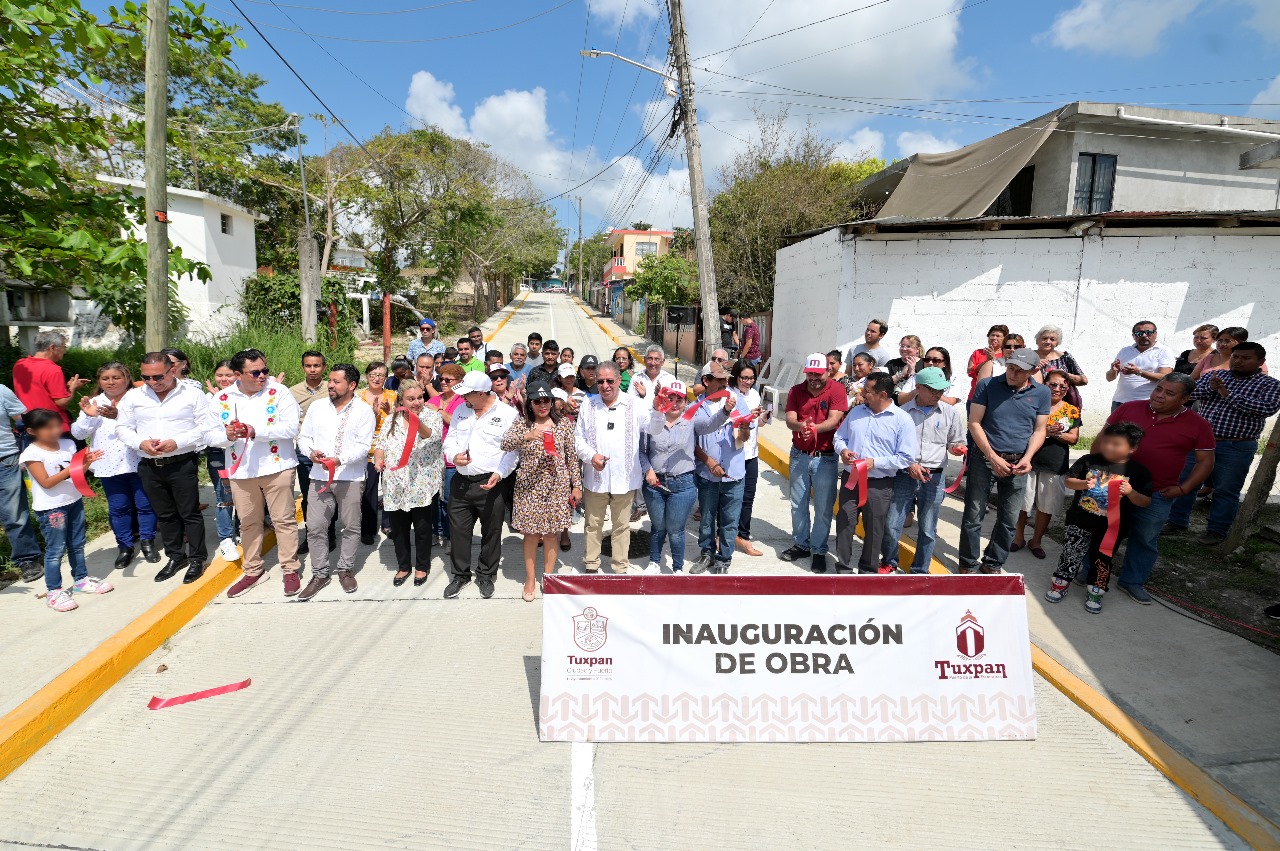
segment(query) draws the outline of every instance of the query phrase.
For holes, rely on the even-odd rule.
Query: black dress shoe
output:
[[[135,549],[132,547],[124,547],[122,546],[118,548],[118,555],[114,563],[115,568],[122,569],[128,566],[131,562],[135,554]]]
[[[158,563],[160,560],[160,553],[153,539],[144,539],[140,541],[140,549],[143,556],[148,563]]]
[[[375,540],[375,535],[373,534],[361,535],[361,541],[362,545],[368,546],[374,544]]]
[[[413,585],[416,587],[423,585],[428,581],[430,574],[430,569],[428,568],[423,576],[421,577],[414,576]]]
[[[397,587],[402,586],[409,578],[412,572],[407,570],[401,575],[398,574],[393,577],[393,586]]]
[[[192,560],[188,562],[187,570],[183,579],[183,584],[190,584],[195,582],[202,576],[205,571],[206,567],[202,560]]]
[[[155,582],[163,582],[173,577],[187,565],[188,559],[183,556],[179,556],[170,559],[168,563],[155,575]]]

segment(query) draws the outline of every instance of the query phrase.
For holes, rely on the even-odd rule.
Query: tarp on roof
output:
[[[1060,111],[954,151],[938,154],[919,154],[907,169],[899,184],[879,213],[878,218],[901,216],[915,218],[964,218],[982,216],[1008,184],[1030,160],[1059,124]]]

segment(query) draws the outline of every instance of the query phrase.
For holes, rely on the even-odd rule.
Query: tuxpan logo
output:
[[[607,628],[608,618],[600,615],[594,607],[586,607],[581,614],[573,617],[575,644],[582,650],[590,653],[599,650],[606,644],[608,637]]]
[[[1008,678],[1005,663],[989,664],[975,661],[984,657],[985,643],[985,629],[971,611],[967,609],[956,628],[955,644],[960,662],[940,660],[934,662],[940,680],[961,679]]]

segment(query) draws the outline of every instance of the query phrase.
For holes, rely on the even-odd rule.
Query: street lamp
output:
[[[673,97],[680,95],[678,106],[684,126],[692,205],[695,243],[701,305],[704,350],[708,351],[719,343],[720,317],[710,234],[708,205],[705,187],[694,96],[694,87],[688,53],[688,44],[683,11],[683,0],[668,0],[671,25],[671,43],[677,72],[675,76],[611,52],[594,49],[580,51],[582,56],[592,58],[607,56],[663,77],[666,93]]]

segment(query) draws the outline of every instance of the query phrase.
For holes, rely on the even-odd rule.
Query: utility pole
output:
[[[301,117],[294,113],[297,149],[301,178],[305,228],[299,236],[298,244],[300,300],[302,337],[308,343],[315,343],[317,336],[317,305],[321,296],[321,274],[319,253],[312,229],[309,211],[309,202],[300,132]]]
[[[708,353],[719,344],[719,309],[709,223],[709,216],[697,123],[693,80],[688,50],[688,41],[682,0],[668,0],[671,25],[671,43],[680,89],[680,104],[686,141],[693,211],[693,221],[701,303],[704,353]]]
[[[159,351],[169,343],[169,297],[167,184],[168,35],[168,0],[147,3],[148,25],[145,60],[145,129],[144,158],[147,271],[145,324],[145,344],[148,351]]]
[[[579,297],[584,301],[588,300],[583,278],[583,248],[584,244],[583,235],[582,208],[582,197],[577,195],[579,235],[578,246],[579,251],[578,258],[578,281]]]

